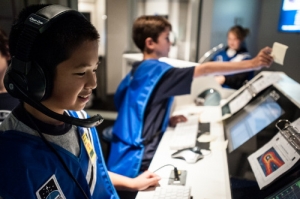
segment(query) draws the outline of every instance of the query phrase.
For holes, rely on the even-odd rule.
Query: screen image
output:
[[[283,111],[279,104],[278,104],[272,97],[268,96],[265,98],[257,100],[245,107],[242,113],[234,117],[226,126],[226,130],[229,135],[229,148],[230,152],[237,148],[243,144],[270,124],[282,115]]]
[[[262,170],[266,177],[267,176],[271,174],[279,168],[284,165],[284,162],[275,149],[273,147],[271,148],[259,157],[257,159]]]
[[[280,12],[280,17],[279,21],[278,26],[279,31],[284,32],[300,32],[300,0],[283,0],[282,5]]]

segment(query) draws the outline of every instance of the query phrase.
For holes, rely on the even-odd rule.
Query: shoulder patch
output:
[[[48,181],[44,184],[42,186],[36,193],[37,198],[40,199],[66,199],[66,198],[63,193],[61,189],[55,176],[56,175],[52,175]]]
[[[2,121],[9,115],[11,111],[5,110],[0,110],[0,121]]]

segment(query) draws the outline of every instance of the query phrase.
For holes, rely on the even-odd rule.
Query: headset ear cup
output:
[[[22,93],[20,90],[21,88],[24,92],[25,91],[27,90],[26,85],[26,81],[23,75],[21,75],[13,70],[12,69],[11,65],[7,70],[4,79],[4,85],[8,93],[14,97],[19,99],[24,100],[24,98]]]
[[[14,70],[12,65],[9,67],[4,78],[4,84],[7,91],[14,97],[24,100],[24,95],[37,101],[41,101],[44,98],[46,89],[46,79],[43,71],[40,66],[34,63],[33,62],[27,74],[21,73]]]
[[[34,62],[35,67],[39,70],[41,74],[43,74],[43,79],[40,80],[44,82],[44,93],[42,98],[40,99],[43,100],[44,100],[51,96],[52,92],[54,77],[55,73],[51,72],[47,67],[42,67],[36,62]],[[42,76],[40,76],[41,77],[42,79]]]
[[[26,79],[28,90],[26,93],[28,93],[28,96],[32,97],[35,100],[40,101],[44,98],[46,91],[46,79],[45,74],[41,67],[35,62],[32,62],[31,68],[27,75],[26,74]]]

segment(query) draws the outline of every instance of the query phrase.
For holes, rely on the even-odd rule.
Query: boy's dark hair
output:
[[[155,42],[157,42],[157,40],[160,34],[166,30],[166,28],[172,29],[171,25],[164,17],[160,16],[145,16],[145,15],[136,19],[133,25],[132,33],[132,37],[135,44],[142,52],[145,50],[145,41],[149,36]]]
[[[8,38],[5,32],[5,31],[0,28],[0,53],[4,56],[8,57],[9,55],[8,40]]]
[[[93,25],[83,17],[78,15],[72,15],[68,15],[62,16],[56,21],[43,33],[38,35],[33,44],[31,52],[29,56],[31,61],[36,61],[48,76],[45,78],[49,78],[49,82],[53,84],[53,80],[55,75],[56,67],[58,64],[68,59],[76,48],[85,41],[91,41],[99,39],[99,35],[97,31]],[[17,20],[14,24],[11,30],[9,40],[9,45],[10,53],[12,57],[16,55],[17,46],[19,41],[20,35],[24,29],[25,25],[24,23],[30,14],[35,13],[42,8],[50,5],[41,4],[39,5],[32,5],[23,9],[20,13]],[[48,87],[52,90],[52,84]]]

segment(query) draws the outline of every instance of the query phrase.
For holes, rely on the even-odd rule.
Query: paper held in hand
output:
[[[271,57],[272,56],[273,56],[274,62],[275,62],[279,64],[283,65],[284,61],[284,56],[285,58],[286,51],[288,48],[289,47],[285,45],[277,42],[274,42],[272,49]]]

